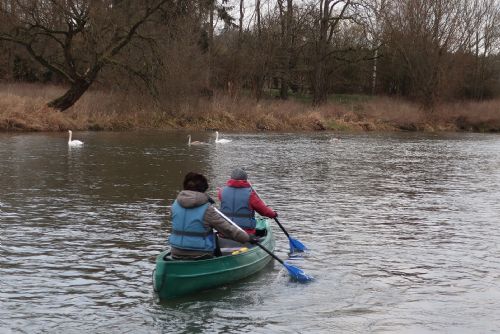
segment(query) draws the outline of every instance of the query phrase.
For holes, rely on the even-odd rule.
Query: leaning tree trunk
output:
[[[48,105],[50,107],[56,109],[60,111],[64,111],[72,106],[87,90],[92,83],[85,80],[78,80],[72,84],[68,91],[63,95],[49,102]]]

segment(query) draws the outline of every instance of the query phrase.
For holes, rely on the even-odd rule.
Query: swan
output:
[[[331,138],[330,141],[329,139],[330,143],[340,142],[342,140],[338,137],[333,137],[335,138]]]
[[[216,136],[215,143],[228,143],[232,141],[228,139],[219,139],[219,133],[220,132],[216,131]]]
[[[82,141],[76,140],[72,140],[72,131],[70,130],[68,130],[69,135],[68,144],[69,146],[73,147],[82,146],[84,143]]]
[[[208,143],[197,141],[191,141],[191,135],[188,135],[188,146],[195,145],[204,145]]]

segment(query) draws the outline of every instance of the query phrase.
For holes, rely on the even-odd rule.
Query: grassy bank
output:
[[[349,98],[345,96],[335,97],[326,105],[316,109],[298,100],[282,101],[270,99],[258,102],[249,98],[234,99],[222,94],[216,94],[213,99],[186,102],[178,101],[168,104],[154,105],[147,98],[141,99],[136,96],[100,91],[88,91],[70,110],[61,113],[44,106],[49,100],[62,94],[64,89],[55,86],[23,84],[0,84],[0,131],[61,131],[69,129],[78,130],[123,130],[156,128],[157,129],[178,129],[182,128],[198,130],[214,129],[244,131],[319,131],[323,130],[344,131],[470,131],[486,132],[500,131],[500,100],[481,102],[469,102],[440,105],[432,114],[424,112],[415,105],[399,99],[377,97]]]

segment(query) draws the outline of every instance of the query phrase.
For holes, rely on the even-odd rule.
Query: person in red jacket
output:
[[[243,244],[248,242],[254,244],[259,240],[254,236],[245,233],[224,219],[217,213],[212,205],[212,200],[206,193],[208,186],[208,182],[205,176],[194,172],[189,172],[185,177],[183,183],[183,190],[178,195],[171,208],[172,228],[169,238],[169,242],[171,247],[171,255],[173,259],[186,260],[196,260],[210,258],[219,254],[216,237],[214,233],[214,229],[223,234],[228,238]]]
[[[218,196],[221,203],[220,210],[234,222],[250,234],[255,234],[256,221],[255,218],[255,211],[262,216],[273,218],[277,218],[277,213],[263,202],[252,188],[249,182],[247,173],[242,168],[237,168],[232,171],[230,180],[228,180],[225,187],[219,190]]]

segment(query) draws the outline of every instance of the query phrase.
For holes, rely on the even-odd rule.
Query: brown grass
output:
[[[441,124],[453,124],[456,130],[480,132],[496,132],[500,131],[500,99],[482,102],[458,102],[441,106],[436,114],[436,123]]]
[[[70,109],[61,113],[46,107],[47,102],[63,93],[64,89],[56,86],[28,84],[0,84],[0,130],[9,131],[61,131],[69,129],[78,130],[123,130],[147,128],[173,129],[177,128],[244,131],[318,131],[322,130],[345,131],[500,131],[500,100],[446,104],[439,106],[433,113],[425,112],[416,105],[406,101],[392,98],[377,97],[358,102],[336,104],[332,103],[318,108],[296,101],[265,100],[258,102],[249,98],[232,98],[224,94],[217,94],[210,101],[202,99],[159,106],[154,104],[147,98],[129,94],[92,90],[88,92]]]

